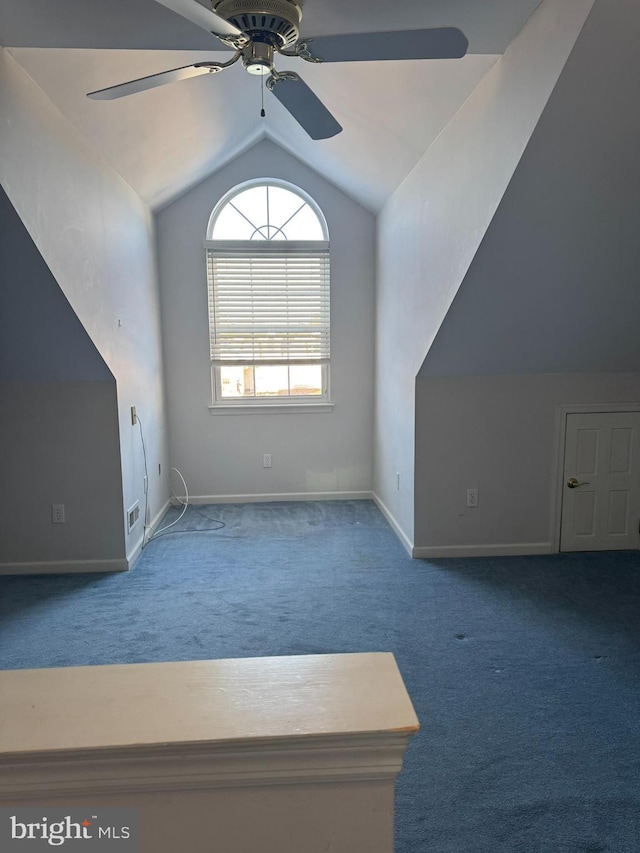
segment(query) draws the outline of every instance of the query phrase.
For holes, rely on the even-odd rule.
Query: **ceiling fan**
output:
[[[310,63],[457,58],[464,56],[469,43],[461,31],[452,27],[400,31],[334,35],[300,39],[299,28],[303,10],[295,0],[213,0],[213,11],[194,0],[156,0],[163,5],[213,34],[226,47],[235,51],[228,62],[205,61],[155,74],[89,93],[88,97],[101,100],[111,100],[202,74],[220,72],[241,60],[244,67],[250,74],[265,77],[267,87],[313,139],[327,139],[343,130],[339,123],[297,73],[290,71],[277,71],[274,62],[276,53],[288,57],[297,57]]]

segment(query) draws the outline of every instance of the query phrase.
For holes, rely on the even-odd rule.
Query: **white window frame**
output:
[[[207,267],[207,294],[210,313],[212,301],[212,280],[209,270],[209,252],[218,252],[223,256],[225,252],[250,251],[266,256],[270,252],[283,255],[289,251],[299,253],[326,252],[328,257],[330,248],[327,224],[322,212],[314,200],[296,185],[278,179],[264,178],[246,182],[235,187],[223,196],[215,207],[209,220],[205,245],[205,259]],[[285,188],[294,193],[311,208],[320,223],[325,240],[319,241],[253,240],[250,244],[237,240],[213,240],[212,235],[219,214],[233,198],[249,188],[261,186],[273,186]],[[322,371],[322,393],[317,395],[304,395],[245,397],[222,397],[221,364],[211,361],[211,411],[221,413],[247,413],[320,412],[332,411],[333,407],[331,400],[329,359],[324,360],[275,362],[292,366],[299,364],[320,364]],[[268,366],[274,362],[258,361],[253,366]],[[213,320],[210,314],[209,321],[210,340]],[[249,362],[235,362],[239,364]]]
[[[211,371],[212,393],[212,400],[211,409],[249,410],[254,411],[278,409],[289,409],[297,411],[331,411],[335,405],[331,402],[330,389],[330,375],[328,363],[322,365],[322,379],[323,393],[318,395],[295,395],[276,397],[267,396],[253,397],[223,397],[221,393],[221,377],[220,366],[214,364]]]

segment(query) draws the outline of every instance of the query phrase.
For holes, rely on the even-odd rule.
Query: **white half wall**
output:
[[[313,494],[351,497],[353,493],[370,494],[372,482],[375,221],[373,215],[271,141],[264,140],[158,213],[157,228],[164,333],[171,462],[185,476],[190,493],[213,500],[224,495],[230,500]],[[335,406],[332,411],[317,413],[212,413],[206,280],[203,243],[211,211],[223,194],[241,182],[260,177],[281,178],[301,187],[320,205],[328,224],[331,246],[331,396]],[[262,468],[262,453],[272,453],[272,469]],[[174,481],[174,489],[182,488],[179,480]]]
[[[96,563],[104,570],[126,569],[124,538],[122,534],[122,492],[119,466],[112,464],[119,456],[114,382],[105,381],[83,381],[53,382],[32,382],[0,383],[0,444],[2,451],[0,462],[0,481],[4,485],[0,497],[0,574],[31,572],[30,564],[39,563],[38,573],[46,572],[55,564],[58,571],[68,571],[71,563],[79,563],[79,570],[91,571]],[[52,503],[65,506],[65,523],[52,523]]]
[[[117,388],[123,493],[119,511],[137,501],[144,507],[144,474],[139,430],[131,424],[130,405],[135,405],[144,425],[150,469],[149,494],[150,513],[152,517],[167,500],[167,462],[159,305],[156,276],[153,219],[148,209],[122,179],[89,145],[5,50],[0,50],[0,182],[66,297],[116,380]],[[122,535],[127,555],[133,553],[137,542],[128,542],[122,513]],[[89,484],[83,499],[92,500]],[[158,473],[158,463],[162,463],[162,477]]]
[[[418,371],[488,226],[594,1],[592,0],[545,0],[524,28],[385,206],[378,220],[378,269],[376,323],[375,491],[409,541],[414,541],[415,382]]]
[[[416,454],[416,503],[415,556],[471,556],[551,552],[554,544],[557,478],[563,449],[559,447],[561,406],[584,403],[637,403],[640,399],[640,373],[561,374],[479,377],[420,378],[417,383],[416,433],[429,438],[418,443]],[[479,489],[479,502],[476,508],[466,508],[466,489]]]

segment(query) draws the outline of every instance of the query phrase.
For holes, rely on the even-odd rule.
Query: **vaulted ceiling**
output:
[[[313,142],[273,96],[265,92],[266,119],[260,117],[261,83],[237,65],[217,75],[205,75],[110,102],[88,100],[86,92],[206,59],[228,60],[217,39],[153,0],[0,0],[0,41],[71,122],[152,208],[160,207],[237,155],[266,134],[375,212],[381,207],[524,25],[541,0],[304,0],[301,31],[303,36],[456,26],[469,38],[469,53],[464,59],[315,65],[278,56],[277,67],[299,72],[345,128],[336,138]]]

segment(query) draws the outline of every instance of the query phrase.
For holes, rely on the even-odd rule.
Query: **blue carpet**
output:
[[[373,504],[369,501],[201,507],[202,512],[227,523],[220,531],[161,536],[148,545],[132,572],[125,575],[1,578],[0,668],[17,668],[273,655],[389,650],[395,655],[423,727],[412,742],[397,787],[396,853],[637,853],[640,849],[640,669],[638,618],[640,610],[640,556],[636,552],[423,562],[410,560]],[[199,529],[215,525],[191,508],[179,526]]]

